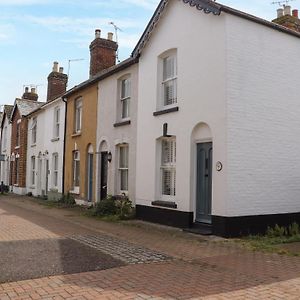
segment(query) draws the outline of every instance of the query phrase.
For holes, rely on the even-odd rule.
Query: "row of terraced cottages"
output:
[[[100,30],[96,30],[95,38],[90,45],[90,78],[66,92],[67,77],[55,62],[48,79],[48,94],[46,102],[39,102],[35,90],[26,89],[21,99],[16,99],[13,106],[4,106],[1,127],[1,180],[15,193],[46,197],[57,200],[64,193],[72,193],[78,202],[84,203],[100,201],[109,195],[126,195],[135,203],[137,218],[183,228],[199,228],[224,237],[264,231],[268,225],[285,224],[300,220],[300,83],[300,34],[296,31],[300,22],[296,10],[291,14],[289,5],[279,11],[275,24],[208,0],[162,0],[129,59],[115,65],[117,45],[110,32],[106,38],[102,38]]]

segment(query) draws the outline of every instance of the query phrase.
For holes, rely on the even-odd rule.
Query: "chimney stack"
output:
[[[67,75],[63,73],[63,68],[59,66],[58,62],[54,62],[52,72],[49,74],[48,79],[47,101],[48,102],[49,102],[64,94],[65,92],[67,87],[68,77]]]
[[[91,42],[90,47],[90,77],[91,77],[104,70],[110,67],[115,65],[116,61],[116,52],[118,48],[117,43],[113,39],[113,33],[108,33],[107,39],[101,38],[101,33],[100,29],[95,29],[95,39]]]
[[[292,12],[292,16],[296,18],[300,18],[298,16],[298,9],[294,9]]]
[[[284,16],[284,12],[283,8],[279,8],[278,10],[277,8],[277,18],[283,17]]]
[[[272,21],[273,22],[294,31],[300,32],[300,20],[298,16],[298,11],[297,9],[293,9],[291,14],[291,6],[287,5],[285,5],[284,8],[281,8],[277,10],[277,18]]]
[[[31,88],[30,92],[29,89],[29,87],[25,87],[24,93],[23,94],[22,99],[27,100],[36,101],[38,100],[38,96],[36,92],[36,89],[35,88]]]

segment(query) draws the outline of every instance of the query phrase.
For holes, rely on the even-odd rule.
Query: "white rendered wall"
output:
[[[98,89],[99,90],[98,97],[97,134],[97,153],[96,191],[96,198],[98,202],[100,199],[100,177],[101,167],[100,160],[101,158],[100,151],[107,151],[112,153],[112,159],[111,163],[108,163],[108,185],[107,193],[111,195],[115,195],[119,193],[118,172],[118,157],[117,146],[123,143],[127,143],[129,146],[129,167],[128,190],[128,196],[133,202],[135,201],[136,179],[136,146],[137,124],[138,87],[138,65],[135,64],[99,82]],[[120,91],[119,87],[120,79],[130,75],[131,85],[130,112],[130,125],[115,127],[112,125],[121,121],[119,105],[120,99],[119,93]]]
[[[235,216],[300,212],[300,115],[300,39],[234,16],[226,15],[227,39],[227,49],[228,107],[227,111],[228,119],[228,180],[229,194],[226,216]]]
[[[31,192],[35,196],[41,196],[46,187],[46,160],[50,161],[49,162],[48,185],[48,192],[51,191],[61,193],[62,191],[63,153],[64,133],[65,111],[65,104],[61,99],[57,99],[43,107],[36,113],[29,118],[28,127],[27,164],[27,171],[26,180],[27,192]],[[54,111],[58,106],[60,110],[60,126],[59,139],[54,138]],[[53,172],[53,154],[58,152],[58,185],[54,187]],[[32,117],[37,117],[37,141],[35,145],[32,145],[31,140]],[[31,157],[35,155],[36,161],[36,171],[35,184],[32,186],[31,177]]]
[[[9,185],[10,181],[10,164],[11,144],[11,124],[6,116],[5,115],[5,119],[3,122],[3,133],[5,127],[7,128],[6,147],[5,147],[3,139],[4,139],[4,136],[1,137],[1,141],[2,145],[1,144],[2,154],[6,155],[5,156],[5,161],[1,161],[1,180],[5,185]]]
[[[176,136],[177,146],[176,177],[176,195],[173,200],[178,206],[178,211],[195,211],[195,188],[196,142],[213,140],[213,189],[212,210],[214,215],[222,215],[226,209],[227,185],[226,123],[225,58],[225,39],[224,18],[206,14],[179,1],[173,1],[168,5],[167,10],[154,31],[141,55],[139,65],[139,87],[137,161],[136,188],[136,204],[151,206],[152,200],[159,200],[160,196],[158,192],[160,183],[157,171],[159,164],[156,151],[157,144],[156,140],[162,136],[163,123],[168,123],[168,134]],[[157,106],[157,75],[158,58],[163,52],[173,48],[177,48],[178,84],[178,101],[179,111],[159,116],[152,116]],[[206,123],[210,129],[210,136],[206,136],[207,130],[200,130],[199,123]],[[215,165],[217,161],[222,161],[224,168],[222,172],[216,172]]]

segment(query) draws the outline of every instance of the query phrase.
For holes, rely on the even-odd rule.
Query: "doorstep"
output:
[[[186,232],[200,235],[204,235],[209,236],[207,235],[212,235],[212,226],[211,224],[195,222],[195,223],[192,224],[192,227],[183,229],[184,232]]]

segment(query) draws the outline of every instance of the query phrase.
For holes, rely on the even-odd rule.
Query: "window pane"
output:
[[[130,80],[128,79],[124,79],[126,80],[122,80],[121,85],[121,98],[123,99],[129,97],[130,97]]]
[[[127,191],[128,189],[128,169],[124,169],[119,171],[121,172],[120,179],[120,187],[121,191]]]
[[[175,57],[173,56],[169,57],[168,57],[163,60],[163,80],[166,80],[174,77],[175,75]]]
[[[170,105],[176,103],[177,103],[177,83],[176,79],[174,79],[163,83],[164,101],[164,105]]]
[[[130,98],[128,98],[123,100],[122,101],[122,118],[128,118],[129,116],[129,110]]]
[[[125,147],[120,147],[120,158],[119,167],[122,168],[128,168],[128,148],[127,146]]]

